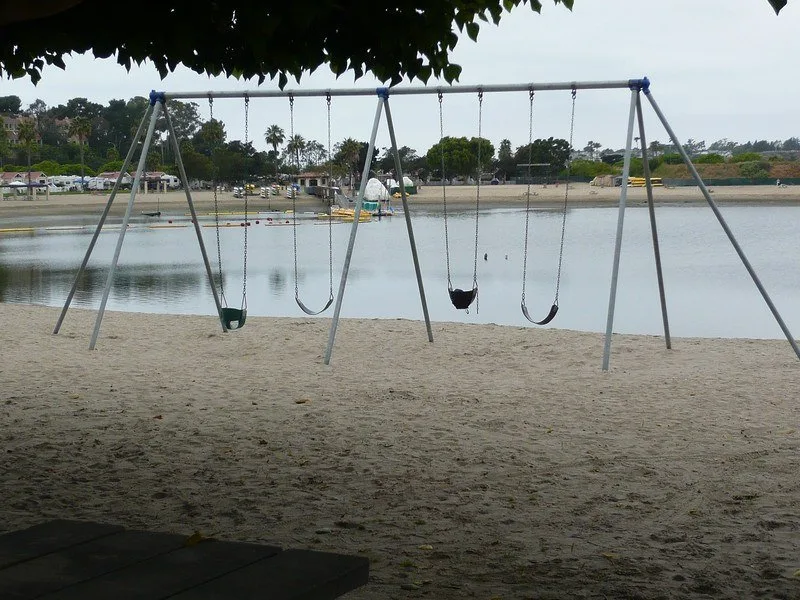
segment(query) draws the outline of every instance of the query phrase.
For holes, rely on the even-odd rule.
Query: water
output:
[[[669,206],[656,209],[671,331],[674,336],[780,338],[784,335],[708,206]],[[477,269],[480,297],[468,314],[451,306],[447,292],[447,268],[442,214],[414,211],[413,222],[431,320],[529,326],[520,309],[522,282],[525,210],[490,209],[480,214]],[[213,299],[193,227],[151,229],[139,221],[127,231],[107,309],[148,313],[215,314]],[[317,311],[327,303],[330,285],[327,223],[304,214],[297,227],[259,224],[248,229],[247,306],[250,316],[304,316],[295,302],[294,233],[297,241],[297,289],[304,304]],[[396,216],[359,225],[341,313],[343,317],[423,319],[404,217]],[[618,210],[610,208],[577,208],[567,213],[559,296],[560,311],[550,327],[605,332]],[[63,306],[94,229],[56,230],[41,228],[23,234],[0,234],[0,302]],[[725,206],[723,214],[786,323],[795,335],[800,331],[800,207]],[[663,334],[647,208],[635,207],[626,211],[614,331],[622,333]],[[558,210],[537,210],[530,215],[526,302],[531,315],[539,320],[547,314],[555,296],[562,216]],[[448,217],[451,280],[454,287],[471,288],[474,268],[475,213],[461,211]],[[100,236],[72,305],[97,309],[120,230],[109,223]],[[219,228],[225,298],[229,306],[239,307],[242,299],[244,227]],[[336,224],[330,229],[333,240],[333,289],[337,292],[351,224]],[[216,230],[208,225],[201,229],[215,275],[217,271]],[[321,316],[332,316],[332,307]]]

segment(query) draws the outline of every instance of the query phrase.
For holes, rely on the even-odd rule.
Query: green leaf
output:
[[[468,36],[474,41],[477,41],[478,34],[480,29],[479,25],[473,22],[471,23],[467,23],[466,26]]]
[[[452,82],[457,81],[463,69],[458,65],[454,64],[449,64],[443,68],[443,72],[445,80],[449,83],[454,83]]]

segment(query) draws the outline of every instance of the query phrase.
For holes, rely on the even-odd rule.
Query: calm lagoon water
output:
[[[708,206],[669,206],[656,208],[671,331],[673,336],[783,338],[783,334]],[[412,217],[431,320],[530,326],[520,311],[525,213],[521,209],[490,209],[480,214],[478,253],[479,305],[467,314],[449,305],[442,214],[415,211]],[[190,227],[152,228],[140,219],[127,232],[107,310],[215,315],[214,305],[194,230]],[[423,319],[403,215],[360,224],[342,308],[342,317]],[[610,207],[572,209],[567,215],[558,315],[549,327],[603,332],[605,328],[618,209]],[[52,229],[44,222],[31,233],[0,234],[0,301],[62,307],[97,223],[90,216],[82,229]],[[800,207],[724,206],[721,211],[795,338],[800,330]],[[661,334],[662,329],[648,212],[643,206],[626,210],[614,331],[622,333]],[[294,301],[293,227],[266,224],[262,221],[248,229],[247,298],[249,316],[304,316]],[[544,318],[554,298],[562,214],[555,210],[538,210],[531,213],[526,298],[532,317]],[[313,310],[323,307],[329,294],[328,225],[305,214],[297,228],[298,287],[302,301]],[[474,260],[475,213],[462,212],[448,215],[451,275],[454,287],[471,288]],[[72,306],[97,309],[120,230],[110,221],[100,236]],[[239,306],[242,294],[244,228],[224,227],[219,230],[225,295],[230,306]],[[336,294],[351,224],[337,224],[332,227],[334,266],[333,283]],[[214,227],[201,228],[215,274],[217,270],[217,247]],[[333,316],[333,306],[320,316]]]

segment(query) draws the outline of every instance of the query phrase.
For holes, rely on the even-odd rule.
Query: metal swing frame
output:
[[[653,244],[666,347],[671,346],[651,180],[648,164],[641,95],[645,96],[683,160],[705,199],[799,360],[800,348],[785,323],[681,143],[652,95],[649,79],[645,77],[625,80],[485,85],[481,86],[467,85],[440,87],[415,86],[371,89],[251,91],[197,92],[151,92],[150,101],[124,162],[53,332],[58,332],[120,185],[123,174],[128,167],[140,140],[145,124],[149,120],[135,177],[91,339],[90,350],[95,346],[117,263],[158,117],[163,112],[166,119],[182,182],[223,331],[225,327],[220,304],[191,196],[177,138],[166,105],[167,99],[202,99],[212,95],[218,98],[313,96],[377,96],[378,100],[357,202],[324,360],[329,365],[334,343],[367,180],[375,146],[376,135],[384,108],[398,176],[402,182],[402,170],[389,103],[390,95],[418,95],[443,93],[516,92],[592,89],[596,90],[627,89],[631,92],[625,150],[603,355],[602,370],[608,371],[625,211],[633,141],[634,122],[638,121]],[[429,342],[433,342],[433,338],[405,189],[402,185],[400,190]]]

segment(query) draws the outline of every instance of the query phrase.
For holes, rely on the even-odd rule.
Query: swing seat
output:
[[[454,307],[458,309],[468,309],[477,296],[478,288],[476,287],[471,290],[449,289],[449,296]]]
[[[238,329],[244,326],[247,313],[246,309],[222,308],[222,316],[225,327],[229,330]]]
[[[558,304],[553,304],[548,314],[545,318],[540,321],[535,321],[529,314],[529,313],[524,301],[521,304],[522,311],[527,320],[535,324],[540,325],[545,325],[549,323],[553,320],[556,315],[558,311]]]
[[[313,316],[318,315],[325,311],[330,307],[333,302],[334,298],[332,294],[331,294],[326,304],[318,311],[314,311],[306,306],[300,299],[299,296],[295,298],[296,302],[303,312],[308,315]]]

